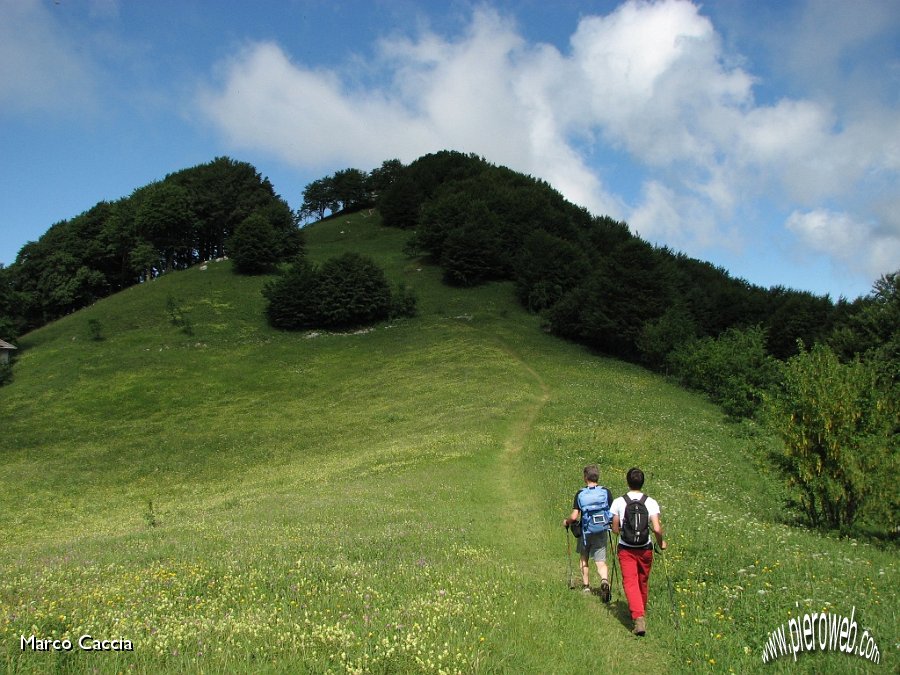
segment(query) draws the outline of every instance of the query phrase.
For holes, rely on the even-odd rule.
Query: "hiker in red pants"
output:
[[[645,610],[647,604],[649,579],[653,558],[653,548],[650,538],[651,527],[659,547],[663,550],[667,548],[659,518],[660,512],[659,504],[641,491],[644,483],[644,473],[638,468],[631,468],[626,475],[629,491],[624,495],[615,499],[610,509],[613,515],[612,530],[619,535],[618,556],[625,593],[634,623],[634,635],[644,636],[646,631]]]

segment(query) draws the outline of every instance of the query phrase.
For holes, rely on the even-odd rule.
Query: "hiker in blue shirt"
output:
[[[603,602],[608,603],[610,599],[610,590],[606,560],[608,535],[611,519],[609,510],[613,497],[608,489],[599,485],[599,467],[595,464],[585,466],[583,475],[586,486],[575,494],[571,515],[562,522],[565,528],[572,526],[577,538],[577,551],[580,555],[580,562],[584,592],[590,592],[589,575],[589,559],[594,559],[600,579],[600,595]]]

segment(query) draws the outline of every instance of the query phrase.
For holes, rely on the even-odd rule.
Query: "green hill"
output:
[[[117,294],[23,337],[13,383],[0,389],[0,635],[2,667],[9,672],[468,672],[763,671],[762,649],[771,632],[794,616],[825,610],[854,618],[876,640],[882,664],[896,664],[896,554],[860,541],[827,537],[783,524],[780,487],[762,459],[770,440],[724,420],[718,409],[643,369],[598,356],[541,332],[538,318],[521,310],[510,282],[463,290],[442,286],[440,270],[400,253],[409,232],[381,228],[376,214],[326,220],[306,229],[310,258],[319,261],[349,249],[369,254],[419,296],[420,317],[348,333],[281,333],[266,326],[260,290],[266,279],[234,275],[227,260],[173,273]],[[596,598],[567,590],[569,537],[560,526],[587,462],[599,463],[602,482],[622,493],[626,469],[637,464],[648,472],[647,491],[661,502],[672,551],[653,568],[647,638],[632,638],[621,587],[609,609]],[[858,656],[824,652],[776,660],[775,671],[845,672],[875,667]],[[34,653],[21,639],[72,639],[89,634],[95,639],[130,639],[135,651]]]

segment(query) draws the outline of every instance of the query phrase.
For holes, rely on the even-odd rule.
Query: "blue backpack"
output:
[[[589,535],[610,530],[611,515],[607,489],[599,485],[585,488],[578,494],[577,502],[581,513],[582,541],[586,547]]]

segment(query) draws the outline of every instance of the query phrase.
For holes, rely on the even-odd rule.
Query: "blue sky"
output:
[[[716,264],[755,284],[784,286],[851,298],[867,293],[878,276],[900,269],[900,2],[875,0],[587,2],[536,0],[477,2],[226,0],[0,0],[0,262],[10,265],[23,244],[40,237],[50,225],[178,170],[224,155],[252,163],[295,209],[309,181],[348,166],[368,170],[395,156],[406,162],[442,148],[458,149],[545,179],[576,203],[625,221],[643,238]]]

